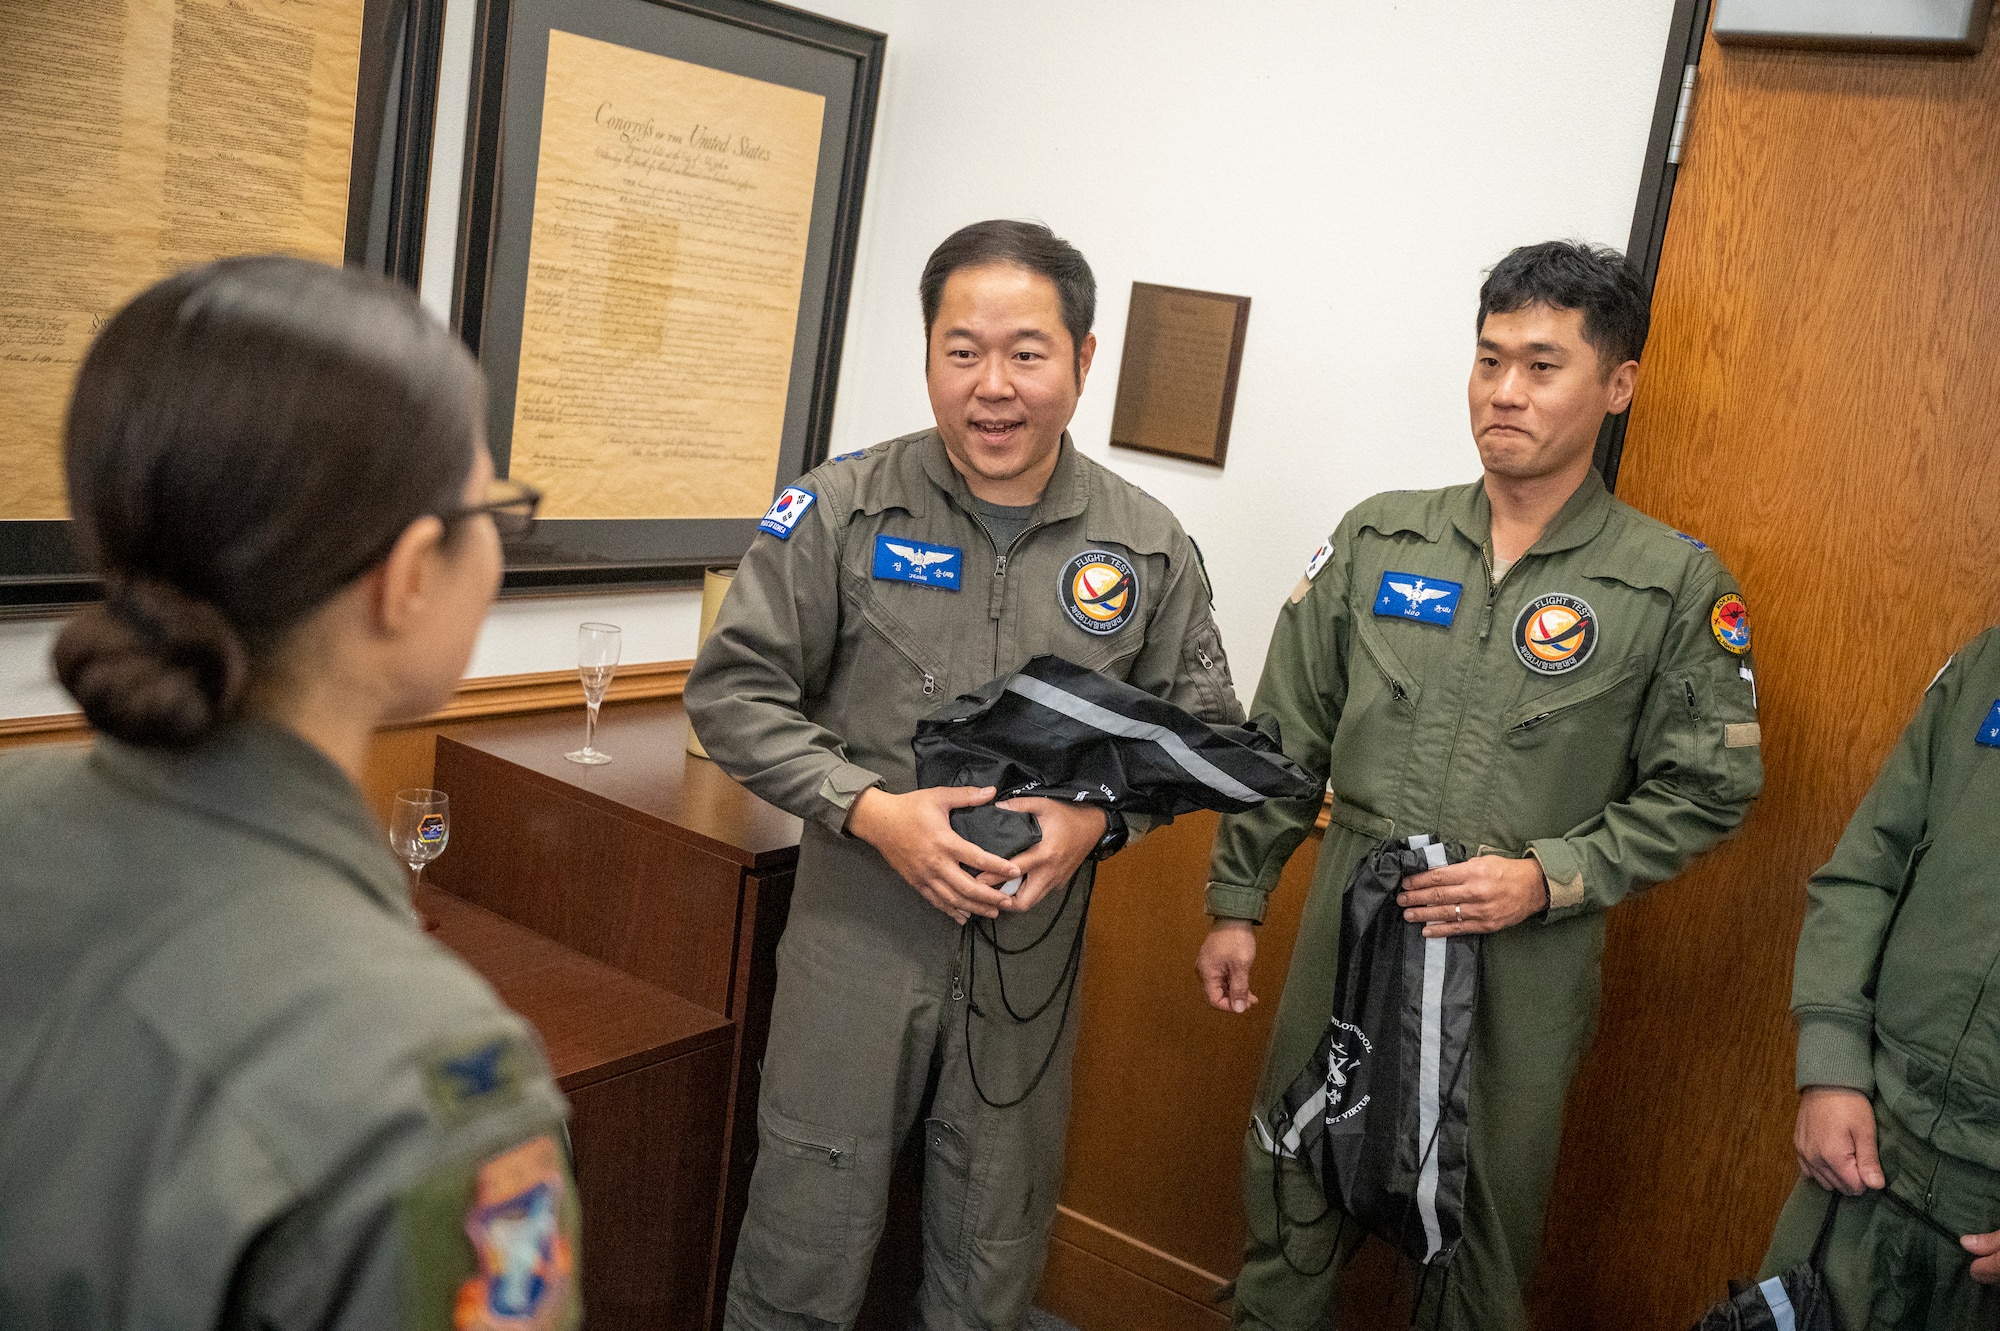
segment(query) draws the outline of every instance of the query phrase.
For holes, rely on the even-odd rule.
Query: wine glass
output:
[[[595,749],[594,740],[600,705],[615,673],[621,650],[621,630],[617,626],[600,623],[585,623],[579,626],[578,659],[579,671],[587,706],[586,739],[584,748],[564,754],[567,760],[580,764],[593,765],[608,763],[612,757]]]
[[[425,866],[445,851],[449,833],[449,799],[443,792],[427,788],[412,788],[397,791],[394,798],[390,830],[390,842],[393,850],[414,872],[410,898],[425,931],[435,930],[437,923],[417,906],[417,894]]]

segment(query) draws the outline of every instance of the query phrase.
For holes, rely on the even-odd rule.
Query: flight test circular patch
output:
[[[1715,601],[1710,618],[1711,629],[1719,645],[1732,654],[1740,656],[1749,651],[1751,635],[1747,607],[1741,596],[1735,593],[1726,593]]]
[[[1514,628],[1514,646],[1520,660],[1530,670],[1543,675],[1558,675],[1578,668],[1587,660],[1595,646],[1597,623],[1593,609],[1583,599],[1563,594],[1545,594],[1530,601],[1518,615]]]
[[[1059,593],[1066,615],[1081,629],[1096,636],[1114,633],[1132,619],[1138,605],[1138,589],[1135,572],[1129,562],[1117,554],[1099,549],[1082,551],[1066,564],[1059,579]]]

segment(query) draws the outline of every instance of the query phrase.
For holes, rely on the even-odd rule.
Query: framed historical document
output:
[[[1226,456],[1251,298],[1134,282],[1109,441],[1115,446],[1171,456],[1222,467]]]
[[[668,580],[739,559],[782,487],[825,454],[885,39],[881,35],[760,0],[488,0],[481,35],[456,317],[489,376],[491,442],[497,469],[545,493],[535,535],[508,548],[507,586],[519,589]]]
[[[52,607],[97,595],[70,542],[60,436],[74,376],[96,330],[135,293],[175,271],[235,253],[285,252],[332,262],[363,263],[414,282],[419,264],[443,0],[72,0],[9,6],[0,55],[0,371],[0,607]]]

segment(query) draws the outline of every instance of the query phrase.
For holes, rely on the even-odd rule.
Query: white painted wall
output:
[[[928,251],[957,225],[992,216],[1039,217],[1084,250],[1100,279],[1099,358],[1072,430],[1082,448],[1170,504],[1206,552],[1223,633],[1245,698],[1253,687],[1276,611],[1307,556],[1349,506],[1377,490],[1451,484],[1477,474],[1463,397],[1480,274],[1512,245],[1566,235],[1622,245],[1631,217],[1672,0],[1376,0],[1334,5],[1321,0],[1018,0],[1011,6],[942,6],[931,0],[806,0],[810,8],[890,34],[833,435],[836,453],[929,424],[915,283]],[[1254,301],[1226,470],[1107,448],[1130,282],[1135,279],[1249,295]],[[570,667],[577,621],[602,617],[627,628],[626,661],[678,659],[692,654],[699,596],[688,591],[510,601],[496,608],[473,659],[475,676]],[[37,715],[67,706],[43,666],[51,625],[0,623],[0,716]],[[472,2],[452,0],[433,189],[454,199],[460,169]],[[447,300],[454,207],[433,210],[423,293],[435,309]]]

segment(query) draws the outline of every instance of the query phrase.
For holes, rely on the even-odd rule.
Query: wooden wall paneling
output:
[[[2000,43],[1966,61],[1719,48],[1709,41],[1674,201],[1620,490],[1621,498],[1711,543],[1744,584],[1753,627],[1767,787],[1738,837],[1671,884],[1611,914],[1600,1036],[1573,1090],[1534,1307],[1540,1327],[1681,1326],[1759,1263],[1779,1204],[1795,1178],[1789,983],[1807,876],[1824,860],[1937,668],[2000,609],[2000,367],[1990,355],[2000,329]]]

